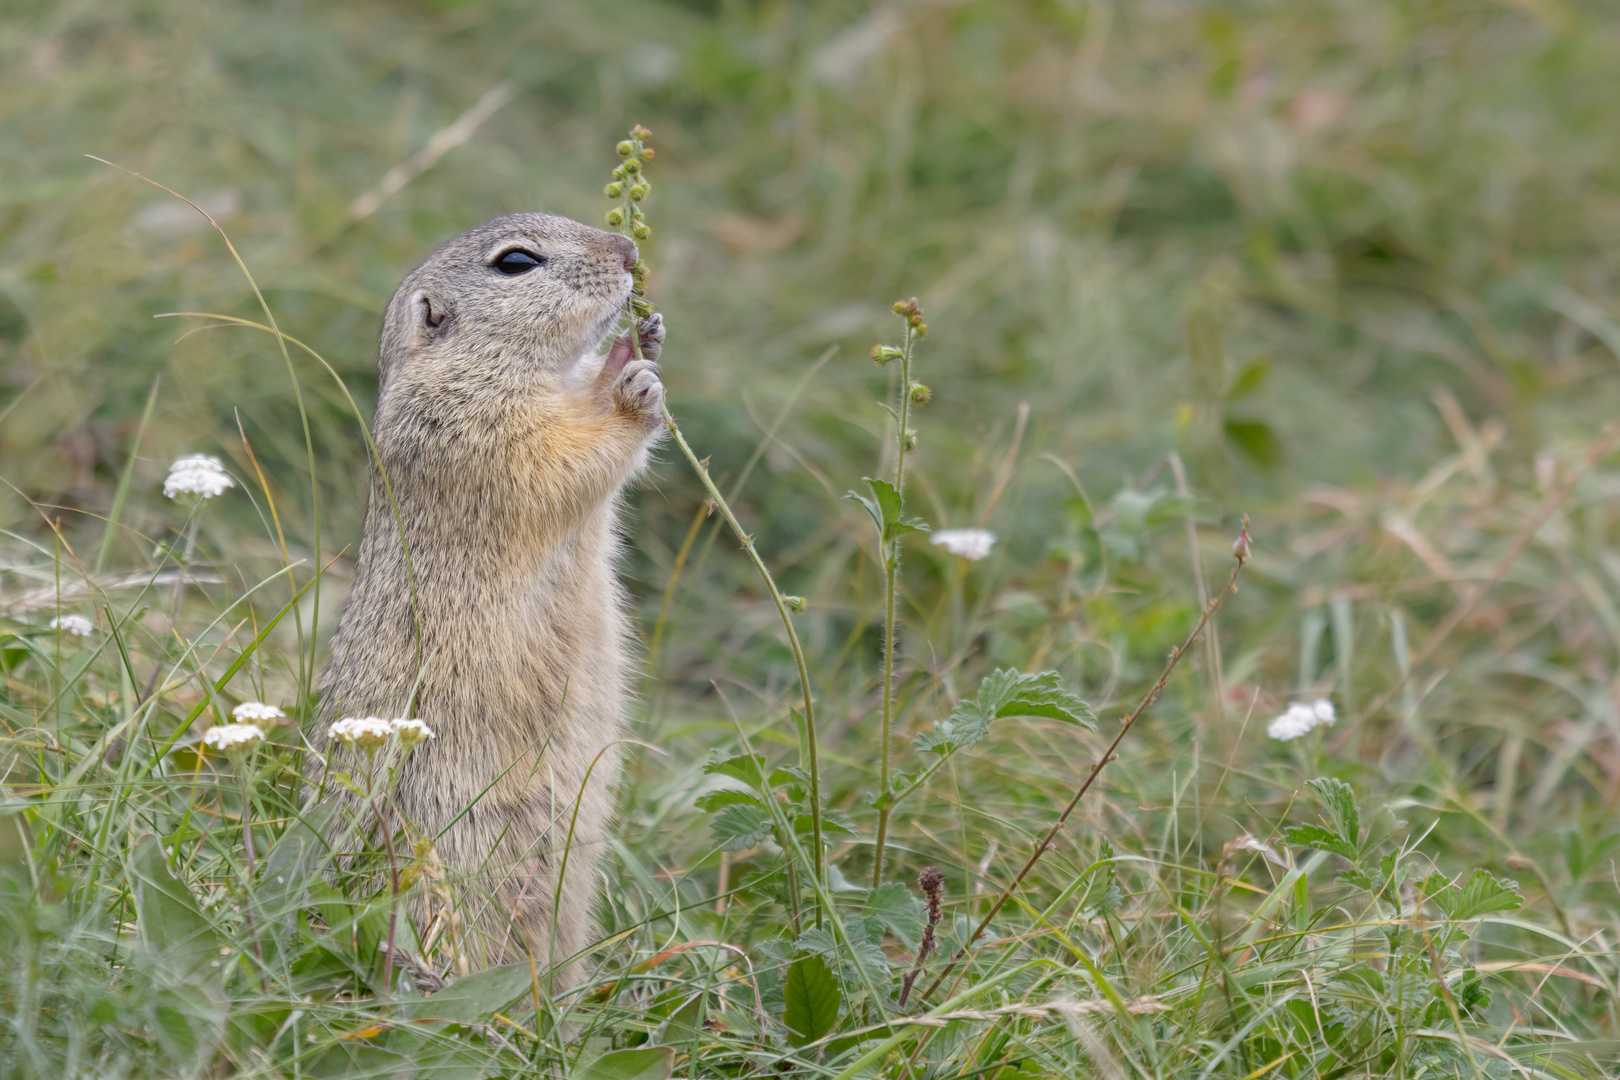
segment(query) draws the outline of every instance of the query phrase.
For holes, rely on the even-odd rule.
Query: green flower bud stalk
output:
[[[898,710],[896,696],[895,661],[898,586],[897,573],[902,558],[901,536],[880,538],[880,559],[885,575],[884,641],[879,775],[878,818],[874,846],[873,888],[883,883],[888,828],[896,793],[891,765],[892,726]],[[927,387],[912,378],[916,341],[927,332],[917,298],[897,300],[891,310],[906,322],[905,338],[901,347],[875,346],[870,356],[880,366],[898,358],[901,366],[897,408],[890,411],[897,421],[895,433],[896,445],[895,472],[891,487],[904,501],[907,455],[919,446],[918,432],[908,425],[911,405],[926,402],[931,395]]]
[[[787,605],[793,612],[802,614],[807,610],[808,604],[806,599],[801,596],[791,595],[787,595],[782,598]]]
[[[665,426],[710,493],[710,505],[719,509],[763,579],[777,606],[797,667],[803,698],[802,716],[806,734],[803,765],[807,767],[809,783],[810,855],[818,896],[825,895],[824,844],[814,700],[805,657],[790,615],[807,607],[803,598],[783,596],[769,571],[708,473],[707,461],[695,456],[666,404],[663,415]],[[614,181],[635,180],[620,185],[618,197],[626,200],[609,213],[609,225],[639,241],[647,240],[652,233],[638,204],[650,191],[641,163],[654,160],[654,151],[645,145],[653,133],[637,124],[617,149],[623,160],[613,174]],[[631,269],[634,284],[624,310],[632,325],[653,313],[653,306],[646,298],[642,283],[648,275],[645,266],[639,264]],[[799,889],[794,861],[790,858],[787,864],[793,918],[797,921]],[[818,897],[816,925],[821,925],[824,914]],[[639,357],[639,334],[628,335]]]
[[[620,183],[615,182],[607,184],[604,190],[604,194],[611,199],[618,199],[623,193],[623,189]]]

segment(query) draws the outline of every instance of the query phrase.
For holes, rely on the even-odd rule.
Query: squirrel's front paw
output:
[[[659,376],[658,366],[650,360],[639,360],[626,363],[612,389],[616,405],[622,411],[642,418],[649,428],[662,422],[663,386]]]
[[[662,345],[665,341],[666,331],[661,313],[654,313],[639,321],[637,328],[642,357],[647,360],[656,362],[660,357]]]
[[[661,313],[654,313],[638,322],[635,328],[642,359],[655,362],[659,359],[666,332]],[[605,361],[604,370],[614,372],[635,358],[635,346],[632,342],[630,329],[616,338]]]

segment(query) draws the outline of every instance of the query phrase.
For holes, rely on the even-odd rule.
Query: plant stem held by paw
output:
[[[666,402],[662,410],[666,427],[703,484],[712,503],[726,521],[757,570],[781,617],[800,680],[807,749],[804,764],[810,779],[808,797],[812,831],[811,856],[813,873],[818,884],[823,884],[824,849],[817,737],[813,701],[804,652],[792,621],[790,603],[778,587],[766,565],[709,474],[706,459],[699,459],[684,437]],[[638,123],[616,147],[621,160],[603,193],[620,203],[606,214],[607,224],[640,243],[652,235],[640,204],[650,191],[645,164],[654,158],[654,151],[646,144],[653,134]],[[633,355],[641,359],[639,323],[655,310],[645,294],[646,265],[640,258],[632,269],[633,287],[625,306]],[[823,890],[817,889],[817,926],[821,916],[819,897]]]

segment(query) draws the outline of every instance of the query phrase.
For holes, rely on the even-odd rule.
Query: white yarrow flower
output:
[[[92,621],[82,616],[76,615],[66,615],[50,620],[49,627],[75,636],[84,637],[90,636],[95,628]]]
[[[1321,698],[1312,703],[1292,702],[1286,711],[1272,720],[1267,728],[1267,734],[1274,739],[1286,741],[1301,737],[1317,727],[1330,726],[1336,721],[1335,708],[1329,699]]]
[[[390,721],[393,732],[398,737],[403,750],[408,751],[426,740],[436,738],[436,733],[420,719],[409,719],[401,718]]]
[[[248,701],[237,706],[232,712],[233,719],[238,722],[248,722],[271,721],[279,720],[285,718],[285,713],[279,707],[256,701]]]
[[[978,528],[943,529],[932,534],[932,543],[945,549],[952,554],[957,555],[970,561],[978,561],[989,555],[997,538],[993,532]]]
[[[204,733],[203,742],[210,748],[228,753],[235,753],[253,749],[265,740],[264,731],[256,725],[249,723],[231,723],[211,727]]]
[[[389,720],[373,717],[352,717],[340,719],[329,727],[329,736],[351,747],[371,752],[388,742],[393,734],[392,724]]]
[[[218,458],[208,455],[189,455],[177,459],[171,466],[163,488],[164,495],[172,499],[181,494],[197,495],[204,499],[214,498],[235,485],[233,480],[226,474]]]

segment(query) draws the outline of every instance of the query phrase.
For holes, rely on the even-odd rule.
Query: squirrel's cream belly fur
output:
[[[434,838],[437,855],[459,883],[466,952],[480,965],[532,957],[543,966],[564,961],[595,939],[596,861],[607,835],[631,662],[622,592],[615,573],[618,504],[622,487],[642,468],[661,421],[662,389],[653,363],[664,334],[656,317],[637,328],[646,360],[633,360],[627,335],[603,358],[596,351],[628,294],[635,247],[626,239],[549,215],[523,214],[495,220],[447,243],[402,283],[385,316],[375,440],[380,459],[352,586],[323,683],[322,721],[312,740],[325,751],[325,725],[340,716],[410,714],[428,722],[438,737],[410,753],[398,771],[394,803],[414,834]],[[360,811],[350,803],[336,834]]]

